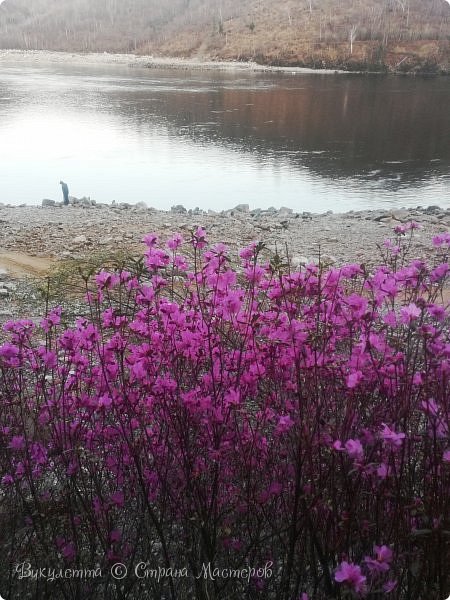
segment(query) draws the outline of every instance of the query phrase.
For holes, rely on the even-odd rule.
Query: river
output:
[[[143,202],[162,210],[181,203],[187,208],[223,210],[240,203],[262,208],[286,206],[298,211],[322,212],[437,205],[450,208],[450,82],[448,78],[304,74],[171,70],[132,68],[122,65],[24,64],[0,63],[0,202],[14,204],[40,204],[43,198],[61,199],[60,178],[67,182],[73,196],[89,196],[100,202]]]

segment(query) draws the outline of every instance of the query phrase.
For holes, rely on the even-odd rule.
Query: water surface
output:
[[[288,206],[300,211],[339,211],[437,204],[450,207],[450,81],[446,78],[421,78],[307,74],[295,75],[141,69],[113,65],[81,66],[55,64],[25,65],[0,63],[0,202],[39,204],[43,198],[60,199],[59,179],[67,180],[72,195],[92,197],[101,202],[144,202],[159,209],[169,209],[173,204],[222,210],[244,202],[253,207]]]

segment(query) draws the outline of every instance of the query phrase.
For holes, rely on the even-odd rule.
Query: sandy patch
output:
[[[0,255],[0,269],[6,270],[10,276],[19,278],[29,275],[43,275],[47,273],[54,261],[50,258],[44,257],[36,257],[20,252],[2,252]]]

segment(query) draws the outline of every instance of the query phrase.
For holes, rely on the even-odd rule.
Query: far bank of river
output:
[[[297,67],[290,67],[263,65],[254,62],[238,61],[215,61],[148,56],[144,55],[104,53],[88,53],[84,54],[76,53],[30,50],[0,50],[0,61],[19,61],[41,63],[49,62],[53,63],[102,65],[109,64],[123,65],[133,67],[139,67],[161,69],[194,70],[205,71],[211,70],[237,72],[264,72],[300,74],[308,73],[329,74],[348,73],[348,71],[331,69],[317,69]]]
[[[111,53],[107,52],[97,53],[62,52],[43,50],[28,50],[0,49],[0,62],[9,60],[41,63],[50,62],[54,63],[103,65],[110,64],[157,69],[162,69],[211,71],[247,72],[301,74],[330,74],[381,75],[392,74],[418,76],[450,76],[450,71],[441,70],[431,71],[425,67],[418,70],[404,71],[392,69],[370,71],[355,69],[354,65],[350,68],[312,68],[295,66],[263,64],[251,61],[192,59],[187,58],[146,55]]]

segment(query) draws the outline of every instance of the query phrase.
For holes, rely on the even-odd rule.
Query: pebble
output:
[[[85,244],[87,241],[87,239],[85,235],[80,235],[73,238],[72,243],[77,245],[78,244]]]

